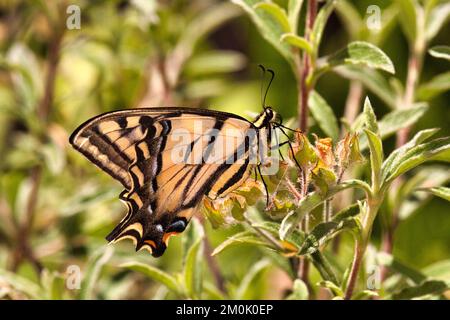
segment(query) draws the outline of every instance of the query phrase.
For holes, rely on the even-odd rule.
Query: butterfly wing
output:
[[[118,111],[104,114],[94,118],[81,125],[71,136],[70,141],[73,146],[95,164],[120,182],[126,188],[119,197],[127,204],[128,213],[120,223],[107,237],[110,242],[128,238],[134,242],[137,250],[144,248],[149,250],[155,257],[164,254],[170,236],[183,231],[205,194],[213,199],[224,196],[241,185],[249,175],[254,165],[252,161],[257,142],[252,123],[235,115],[227,113],[200,109],[180,108],[149,108]]]

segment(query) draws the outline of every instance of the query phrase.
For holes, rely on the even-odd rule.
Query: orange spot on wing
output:
[[[152,240],[146,240],[143,242],[149,245],[153,248],[156,248],[156,243]]]
[[[171,237],[178,234],[177,232],[168,232],[170,233],[165,233],[163,236],[163,241],[166,245],[167,247],[168,245],[168,244],[170,237]]]

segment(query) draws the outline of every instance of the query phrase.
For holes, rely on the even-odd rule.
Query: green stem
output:
[[[355,255],[352,263],[348,280],[346,288],[345,297],[346,301],[347,300],[351,299],[358,279],[358,275],[365,252],[370,239],[373,223],[377,214],[383,198],[381,194],[376,198],[368,196],[367,201],[367,210],[364,215],[362,221],[362,230],[360,238],[356,239],[355,244]]]

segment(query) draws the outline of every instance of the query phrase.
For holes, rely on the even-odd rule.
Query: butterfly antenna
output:
[[[275,76],[275,74],[273,70],[269,69],[267,69],[267,73],[268,71],[271,75],[271,78],[265,92],[263,100],[263,106],[265,106],[266,98],[270,87]]]
[[[258,65],[262,71],[261,78],[260,94],[261,100],[261,105],[263,109],[264,107],[263,90],[264,84],[264,79],[266,71],[265,67],[262,65],[260,64]]]

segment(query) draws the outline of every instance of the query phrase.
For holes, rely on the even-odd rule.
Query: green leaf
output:
[[[295,33],[297,33],[298,29],[298,24],[300,17],[301,8],[303,3],[303,0],[289,0],[288,5],[288,18],[291,28],[291,30]]]
[[[141,273],[147,277],[162,284],[175,294],[180,295],[181,293],[181,287],[175,278],[169,274],[153,266],[146,264],[138,262],[128,262],[120,265],[120,267],[132,270]]]
[[[317,57],[323,33],[324,30],[329,17],[331,14],[336,4],[336,0],[328,0],[328,2],[322,7],[318,13],[312,29],[311,35],[311,39],[313,46],[314,57]]]
[[[364,104],[363,114],[365,115],[365,125],[368,130],[375,134],[379,134],[379,129],[376,116],[374,112],[373,108],[368,97],[366,97]]]
[[[433,140],[430,142],[418,145],[405,152],[405,153],[397,158],[390,166],[387,178],[385,180],[386,186],[396,178],[406,172],[416,167],[425,162],[434,160],[450,162],[450,138],[447,137]]]
[[[66,289],[65,283],[65,279],[62,275],[55,272],[50,272],[45,268],[41,273],[41,283],[44,288],[46,292],[46,299],[53,300],[63,300],[63,294]]]
[[[370,187],[364,181],[353,179],[355,180],[348,180],[330,188],[326,194],[321,194],[318,192],[313,192],[301,199],[297,206],[297,210],[292,212],[285,217],[282,222],[279,232],[279,236],[281,240],[286,240],[298,225],[303,218],[306,213],[308,213],[321,204],[323,201],[332,197],[339,192],[346,189],[351,188],[360,188],[370,193],[371,192]]]
[[[394,74],[395,70],[394,66],[390,58],[379,48],[371,43],[360,41],[356,41],[346,45],[348,46],[327,58],[327,62],[331,67],[335,67],[343,65],[352,65],[365,66],[374,69],[379,69]]]
[[[280,41],[283,42],[287,43],[290,45],[299,49],[304,50],[310,54],[312,52],[312,48],[309,42],[304,38],[297,35],[293,33],[285,33],[281,36]]]
[[[99,278],[104,265],[109,261],[113,254],[114,250],[112,246],[106,246],[100,248],[90,257],[87,270],[84,275],[84,278],[82,282],[79,298],[84,300],[89,298],[89,300],[94,298],[94,293],[95,287]]]
[[[425,113],[428,109],[428,105],[424,104],[418,104],[406,109],[401,109],[395,110],[391,112],[385,116],[378,122],[380,134],[383,139],[388,137],[398,131],[399,129],[407,127],[413,124],[419,120]]]
[[[392,270],[410,279],[415,283],[418,284],[426,280],[426,276],[421,272],[402,263],[395,258],[391,255],[384,252],[379,252],[376,257],[376,260],[379,265],[387,267]]]
[[[433,129],[428,129],[419,131],[410,141],[401,147],[393,151],[388,157],[383,164],[382,168],[383,174],[383,180],[385,180],[388,174],[393,170],[393,166],[397,166],[399,163],[399,159],[404,158],[404,155],[413,148],[425,141],[431,137],[439,131],[439,129],[435,128]]]
[[[190,249],[193,245],[199,241],[197,240],[204,238],[204,230],[202,225],[198,219],[194,217],[189,224],[188,228],[187,229],[183,234],[182,243],[184,255],[183,256],[183,261],[186,261],[187,257],[187,255]]]
[[[315,267],[318,271],[323,279],[326,281],[337,285],[339,283],[335,274],[335,272],[328,261],[326,257],[319,251],[316,251],[310,255],[310,257]]]
[[[309,294],[308,288],[306,284],[300,279],[296,279],[293,284],[292,293],[285,299],[290,300],[308,300]]]
[[[352,300],[367,300],[374,297],[378,297],[379,296],[378,292],[370,290],[364,290],[355,294],[352,298]]]
[[[416,40],[417,32],[417,11],[416,4],[414,0],[398,0],[399,8],[401,14],[399,14],[399,18],[403,32],[404,32],[412,48]]]
[[[422,297],[428,295],[438,295],[442,293],[447,290],[448,290],[448,286],[445,282],[436,280],[431,280],[423,282],[422,284],[413,287],[409,287],[404,289],[397,293],[392,295],[392,300],[407,300]]]
[[[434,166],[427,166],[419,170],[413,175],[402,183],[395,198],[393,200],[396,204],[401,203],[397,213],[400,220],[404,220],[410,216],[419,208],[432,198],[432,193],[426,192],[420,192],[421,188],[429,188],[446,184],[450,181],[450,172],[446,166],[432,165]],[[413,192],[415,196],[412,196]]]
[[[429,100],[435,96],[450,90],[450,72],[445,72],[434,77],[429,81],[419,86],[416,93],[417,99],[422,100]]]
[[[429,54],[434,57],[444,59],[450,61],[450,46],[445,46],[441,45],[443,46],[435,46],[429,49]]]
[[[293,57],[292,52],[287,44],[281,43],[279,40],[281,36],[284,32],[277,20],[274,19],[272,15],[269,14],[263,10],[256,11],[253,6],[261,1],[258,0],[230,0],[235,4],[241,7],[249,16],[258,29],[264,39],[270,43],[285,59],[293,65]]]
[[[201,297],[203,277],[203,260],[204,254],[203,229],[200,235],[189,249],[187,252],[184,265],[184,279],[186,290],[188,297],[195,299],[200,299]],[[199,226],[201,224],[198,222]]]
[[[371,131],[364,128],[364,131],[367,137],[370,151],[370,158],[372,177],[372,184],[376,189],[380,187],[381,183],[382,170],[381,170],[383,162],[384,156],[383,151],[382,142],[379,136]]]
[[[357,80],[361,82],[364,86],[375,94],[385,103],[391,108],[394,109],[397,105],[395,92],[392,89],[392,88],[382,75],[377,70],[371,69],[364,67],[363,68],[351,65],[345,65],[338,67],[334,68],[334,71],[341,76],[353,80]]]
[[[344,297],[344,293],[341,288],[334,283],[330,281],[322,281],[317,284],[317,285],[328,289],[334,294],[334,296],[340,297]]]
[[[253,6],[254,9],[261,9],[265,11],[271,15],[280,25],[283,31],[287,33],[291,32],[291,29],[289,21],[285,10],[275,3],[271,2],[260,2]]]
[[[239,286],[236,290],[234,299],[239,300],[253,299],[254,283],[261,274],[270,267],[271,263],[267,260],[261,260],[252,266],[245,276],[242,280]]]
[[[435,37],[444,25],[450,15],[450,3],[444,3],[437,6],[433,8],[433,9],[427,18],[426,25],[426,37],[428,41],[429,41]]]
[[[32,281],[24,277],[6,270],[1,268],[0,269],[0,282],[6,282],[15,289],[25,294],[29,297],[35,299],[43,299],[44,294],[43,290],[39,285]]]
[[[268,232],[272,234],[275,238],[279,238],[279,234],[281,226],[281,224],[274,222],[265,221],[263,222],[252,223],[252,227],[259,228]],[[295,230],[287,236],[284,240],[286,242],[293,245],[299,249],[303,243],[305,239],[305,236],[303,232],[297,229],[293,229]],[[283,246],[286,246],[286,243],[282,243]],[[288,248],[291,249],[293,248]]]
[[[450,201],[450,188],[442,186],[440,187],[438,187],[428,188],[419,189],[417,190],[429,192],[439,197],[448,201]]]
[[[200,54],[196,55],[189,60],[184,68],[184,72],[188,74],[193,77],[198,76],[210,75],[217,73],[226,73],[238,71],[244,67],[246,63],[246,57],[242,54],[238,52],[229,50],[215,50],[207,53]]]
[[[348,230],[355,231],[360,229],[359,222],[354,218],[348,218],[344,220],[339,222],[332,221],[320,223],[314,227],[312,231],[308,234],[302,246],[299,255],[312,254],[318,251],[320,247],[331,239],[338,233],[344,230]]]
[[[448,283],[450,283],[450,259],[448,260],[439,261],[430,265],[425,268],[424,268],[422,272],[427,276],[431,278],[444,281]]]
[[[343,209],[338,212],[333,216],[332,221],[336,222],[340,222],[348,218],[354,217],[360,213],[360,209],[358,203],[355,203]]]
[[[400,129],[410,126],[417,122],[425,113],[429,108],[427,104],[416,104],[410,108],[398,109],[391,112],[384,116],[378,123],[380,135],[381,139],[385,139],[389,137],[395,133]],[[363,150],[368,147],[368,141],[364,136],[360,136],[360,149]]]
[[[248,245],[265,246],[269,246],[269,244],[251,231],[243,231],[232,236],[223,242],[217,247],[216,247],[212,253],[213,256],[216,255],[229,248],[238,245]]]
[[[310,110],[314,118],[317,122],[319,126],[327,136],[332,138],[334,142],[338,140],[339,134],[339,130],[338,123],[332,108],[329,105],[316,91],[312,91],[309,97],[308,104]]]

